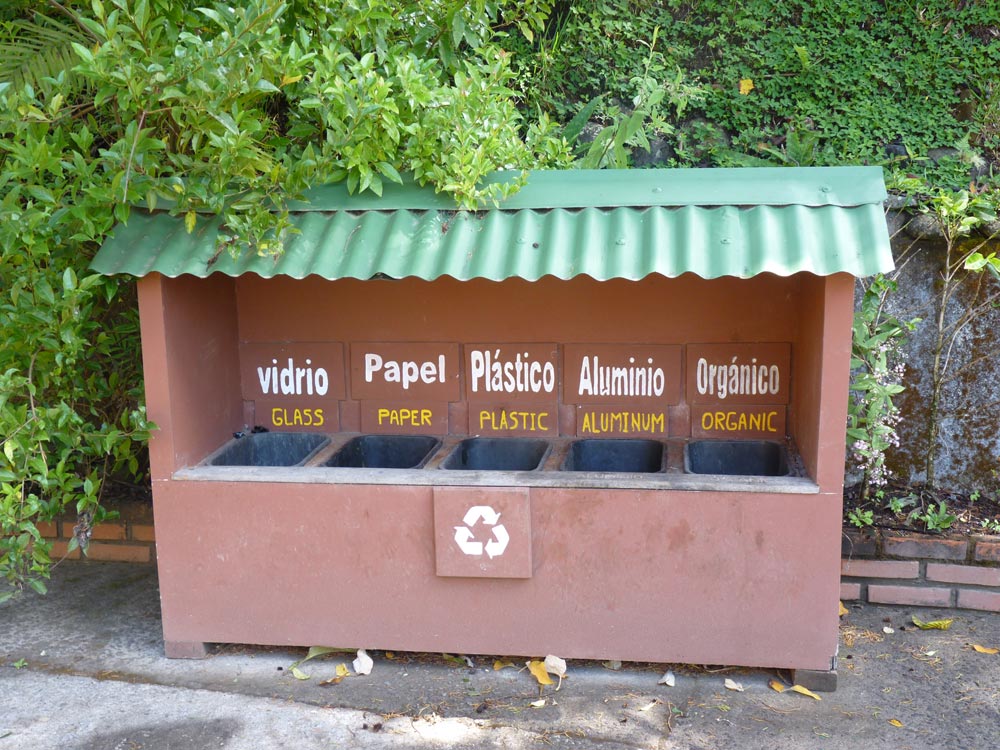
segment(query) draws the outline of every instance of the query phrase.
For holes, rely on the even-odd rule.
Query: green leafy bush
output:
[[[701,154],[690,148],[690,130],[725,132],[734,150],[770,158],[767,148],[781,148],[788,132],[813,131],[827,145],[822,164],[886,160],[886,148],[915,157],[973,138],[974,144],[995,154],[998,143],[997,114],[1000,98],[1000,4],[985,1],[964,3],[944,0],[907,4],[846,0],[749,0],[745,2],[661,0],[588,0],[560,4],[545,34],[534,45],[531,63],[523,62],[526,92],[532,101],[565,119],[598,93],[628,104],[635,93],[631,82],[646,68],[647,46],[657,29],[661,43],[652,72],[663,82],[673,81],[677,70],[683,71],[685,85],[698,87],[686,95],[688,121],[683,112],[672,122],[678,164],[700,160]],[[729,147],[715,137],[708,140],[709,150]]]
[[[150,429],[141,405],[138,337],[132,284],[87,273],[88,263],[112,227],[138,205],[171,210],[193,231],[203,214],[222,214],[227,228],[220,251],[278,253],[288,225],[286,204],[311,185],[346,179],[349,188],[380,193],[385,181],[399,181],[404,171],[473,208],[517,188],[518,181],[482,188],[481,177],[496,170],[569,164],[569,148],[547,117],[528,118],[516,107],[508,55],[497,41],[513,31],[530,36],[542,26],[550,2],[348,0],[333,7],[301,0],[248,0],[235,5],[187,0],[69,0],[63,3],[18,3],[0,17],[0,261],[0,575],[18,588],[42,589],[52,561],[36,524],[71,508],[81,514],[79,541],[86,543],[88,526],[103,518],[101,503],[108,477],[143,475],[139,450]],[[43,38],[61,51],[52,58],[35,55]],[[62,52],[69,49],[74,58],[69,68]]]

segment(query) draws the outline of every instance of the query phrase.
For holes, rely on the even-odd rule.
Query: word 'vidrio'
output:
[[[279,368],[277,359],[272,359],[272,366],[257,367],[257,371],[260,387],[263,394],[300,395],[316,395],[323,396],[327,394],[329,387],[329,376],[327,370],[321,367],[312,368],[312,359],[305,359],[306,367],[297,367],[291,356],[287,360],[287,366]]]

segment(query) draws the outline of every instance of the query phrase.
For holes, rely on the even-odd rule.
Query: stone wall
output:
[[[959,328],[953,346],[945,347],[947,381],[943,390],[935,462],[937,487],[950,490],[977,491],[987,496],[1000,492],[1000,308],[994,307],[970,324]],[[888,454],[889,470],[903,482],[920,482],[926,480],[927,434],[937,322],[941,307],[942,273],[947,248],[926,218],[891,210],[887,216],[897,264],[898,291],[889,297],[886,309],[901,320],[923,318],[906,345],[906,391],[896,399],[903,418],[899,426],[900,446]],[[1000,292],[1000,282],[987,272],[979,274],[962,271],[962,283],[945,311],[945,326],[955,326],[964,310]],[[1000,251],[1000,241],[983,248],[984,253]],[[978,244],[984,238],[972,238]]]

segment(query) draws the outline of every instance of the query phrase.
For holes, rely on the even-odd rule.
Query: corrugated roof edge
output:
[[[720,206],[789,205],[850,207],[884,202],[887,196],[881,167],[771,167],[765,168],[746,168],[615,170],[529,170],[526,185],[497,207],[503,210],[557,208],[671,206]],[[346,210],[456,210],[452,196],[408,181],[402,185],[385,182],[382,197],[369,193],[350,195],[343,183],[315,188],[305,193],[306,202],[294,201],[289,207],[296,212]],[[516,179],[520,172],[497,172],[486,180],[486,184]]]

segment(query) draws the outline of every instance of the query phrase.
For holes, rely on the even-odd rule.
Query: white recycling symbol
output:
[[[501,514],[489,506],[474,506],[469,508],[463,519],[464,526],[455,526],[455,541],[463,553],[470,556],[482,556],[485,552],[490,559],[502,555],[511,539],[503,524],[498,523]],[[474,541],[475,535],[471,528],[481,519],[486,526],[492,527],[492,538],[484,544],[478,541]]]

